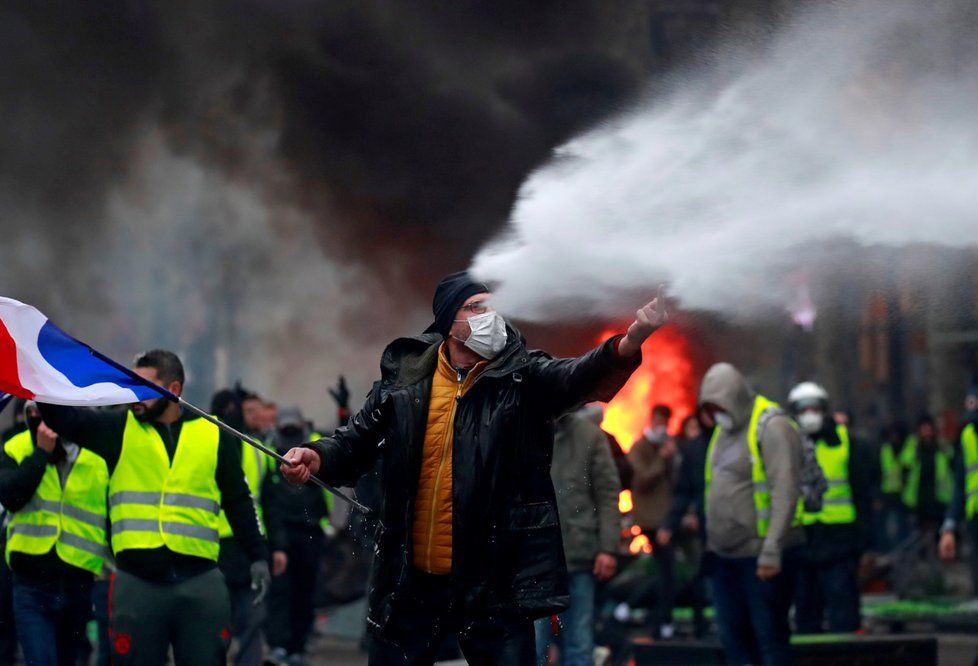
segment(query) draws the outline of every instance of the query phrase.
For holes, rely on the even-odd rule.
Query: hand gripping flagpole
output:
[[[87,345],[79,341],[95,356],[123,372],[137,382],[157,392],[164,398],[179,405],[210,422],[219,428],[262,452],[288,467],[295,467],[293,463],[277,452],[249,436],[241,432],[162,387],[150,382],[124,366]],[[340,498],[367,515],[371,513],[369,508],[346,494],[327,484],[313,474],[309,480],[314,484]]]

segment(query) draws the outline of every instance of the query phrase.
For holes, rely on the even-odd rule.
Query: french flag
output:
[[[9,298],[0,297],[0,402],[4,393],[51,404],[85,406],[127,404],[163,396],[176,402],[177,398],[164,389],[144,380],[131,371],[63,332],[34,307]]]

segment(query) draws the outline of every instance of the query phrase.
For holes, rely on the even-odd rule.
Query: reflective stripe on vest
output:
[[[922,465],[917,453],[918,443],[916,436],[909,436],[905,443],[901,458],[908,470],[907,480],[902,495],[903,503],[909,508],[917,508],[919,500],[919,490]],[[954,455],[939,446],[934,455],[935,487],[935,494],[938,502],[946,504],[950,503],[953,491],[953,475],[951,469],[951,460]]]
[[[752,413],[747,428],[748,447],[751,459],[754,503],[756,515],[756,524],[758,536],[762,537],[766,536],[771,518],[771,496],[761,455],[757,432],[759,420],[764,412],[770,409],[780,409],[778,404],[758,394],[755,398]],[[707,450],[705,473],[705,505],[708,505],[712,472],[712,463],[715,444],[721,431],[718,426],[714,431]],[[791,525],[801,524],[802,502],[800,498]]]
[[[809,525],[817,523],[828,524],[845,524],[855,522],[856,516],[851,487],[849,481],[849,463],[851,452],[849,433],[845,426],[839,425],[836,429],[840,444],[831,446],[823,440],[816,442],[815,450],[817,460],[827,480],[828,487],[823,497],[823,505],[821,511],[814,513],[804,512],[803,523]]]
[[[153,425],[140,422],[130,413],[127,417],[120,457],[109,483],[109,513],[111,521],[113,551],[117,553],[132,549],[150,549],[164,547],[178,553],[217,561],[219,552],[218,517],[221,497],[216,480],[216,473],[220,432],[216,426],[201,418],[183,421],[172,464],[161,437]]]
[[[324,489],[322,490],[326,508],[326,513],[320,520],[319,525],[324,531],[329,529],[331,523],[330,519],[334,505],[334,497],[332,493]],[[316,441],[323,438],[319,432],[312,432],[310,435],[309,441]]]
[[[271,468],[272,458],[254,447],[242,441],[241,445],[242,467],[251,496],[258,520],[259,528],[264,531],[263,514],[260,502],[261,488],[264,478]],[[233,531],[224,511],[220,509],[219,518],[219,537],[223,539],[233,537]]]
[[[892,494],[901,493],[903,485],[903,466],[894,451],[892,443],[884,443],[881,448],[880,453],[880,461],[882,481],[881,484],[881,491],[886,494]]]
[[[961,444],[963,455],[963,463],[965,467],[966,518],[970,520],[978,513],[978,430],[974,424],[970,423],[963,429],[961,437]]]
[[[15,552],[30,555],[44,555],[54,549],[59,559],[68,564],[99,575],[108,552],[106,537],[107,510],[106,505],[106,491],[109,480],[107,465],[101,457],[85,449],[81,449],[70,469],[63,488],[57,467],[49,463],[31,500],[13,515],[8,526],[5,556],[9,566],[11,554]],[[24,431],[10,439],[4,446],[5,453],[19,464],[34,451],[34,445],[29,432]]]

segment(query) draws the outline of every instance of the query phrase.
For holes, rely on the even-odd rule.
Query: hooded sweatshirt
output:
[[[713,366],[704,377],[700,394],[700,403],[712,403],[726,411],[733,418],[733,428],[728,431],[719,429],[714,449],[706,464],[712,465],[712,476],[706,512],[707,549],[723,557],[758,557],[758,565],[780,567],[782,550],[805,542],[802,527],[791,527],[800,492],[799,488],[803,454],[802,440],[786,415],[776,415],[768,420],[759,440],[759,447],[771,494],[771,517],[766,538],[758,535],[748,439],[748,427],[756,394],[750,389],[745,378],[731,364],[721,363]]]

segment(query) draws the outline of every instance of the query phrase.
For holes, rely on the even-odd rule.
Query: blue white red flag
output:
[[[34,307],[9,298],[0,297],[0,392],[51,404],[89,406],[127,404],[163,396],[175,401],[176,397],[65,333]]]

